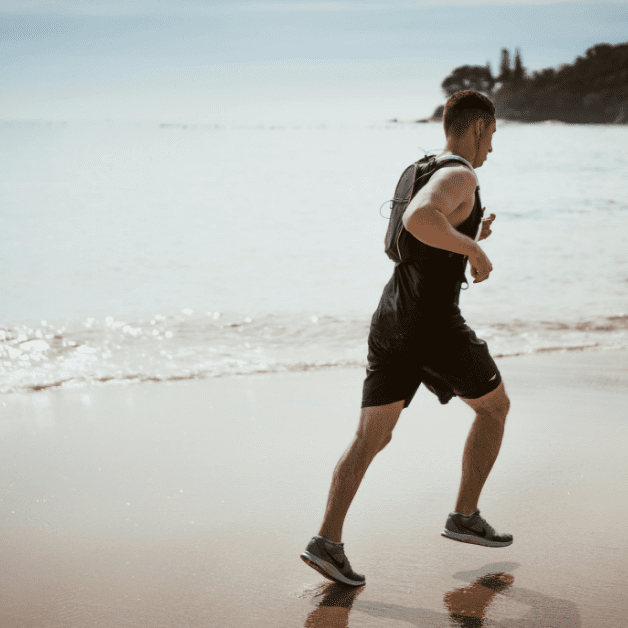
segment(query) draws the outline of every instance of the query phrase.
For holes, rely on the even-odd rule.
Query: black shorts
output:
[[[363,386],[362,407],[378,406],[404,400],[407,408],[422,382],[444,404],[455,396],[471,399],[477,399],[496,389],[501,382],[501,375],[489,352],[486,342],[478,338],[473,330],[464,325],[453,330],[436,331],[427,338],[384,337],[371,330],[368,341],[368,359],[367,374]]]

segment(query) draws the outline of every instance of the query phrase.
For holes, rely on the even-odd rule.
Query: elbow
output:
[[[430,208],[424,207],[417,207],[413,208],[407,208],[402,217],[403,224],[406,230],[418,240],[426,244],[432,245],[432,241],[437,232],[442,231],[442,226],[435,217],[433,212]]]
[[[421,207],[415,207],[409,206],[405,211],[402,217],[402,222],[405,229],[413,235],[418,238],[420,234],[424,231],[426,224],[426,219],[425,208]]]

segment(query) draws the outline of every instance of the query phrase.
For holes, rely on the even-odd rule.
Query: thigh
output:
[[[368,340],[368,363],[363,387],[362,402],[362,408],[377,407],[400,401],[404,401],[404,407],[408,407],[421,382],[421,374],[420,365],[413,347],[404,338],[387,338],[371,333]]]
[[[451,333],[443,333],[438,335],[428,363],[425,367],[439,376],[456,395],[465,399],[478,399],[490,393],[498,388],[502,382],[501,375],[498,368],[490,354],[487,343],[483,340],[479,339],[473,330],[466,326]]]
[[[357,432],[357,436],[371,442],[375,442],[379,445],[384,445],[389,440],[393,430],[404,407],[404,400],[378,406],[362,407],[359,424]]]

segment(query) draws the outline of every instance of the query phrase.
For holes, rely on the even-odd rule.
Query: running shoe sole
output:
[[[474,544],[489,547],[505,547],[512,544],[513,540],[501,542],[486,539],[473,535],[458,533],[444,529],[440,536],[464,543]]]
[[[303,561],[322,575],[330,580],[353,586],[360,586],[365,584],[365,580],[357,581],[351,580],[338,571],[333,565],[315,556],[308,551],[304,551],[300,556]]]

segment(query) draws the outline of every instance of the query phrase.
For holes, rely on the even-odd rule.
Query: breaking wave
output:
[[[257,317],[215,312],[194,313],[191,309],[172,315],[158,315],[136,320],[118,320],[110,317],[100,320],[93,318],[60,324],[43,321],[36,325],[24,325],[0,329],[0,393],[7,393],[89,385],[171,381],[254,374],[366,366],[366,342],[369,326],[368,318],[316,314],[273,314]],[[547,321],[516,321],[501,324],[473,325],[479,336],[487,341],[495,358],[551,351],[580,350],[600,348],[628,348],[628,315],[567,323]]]

